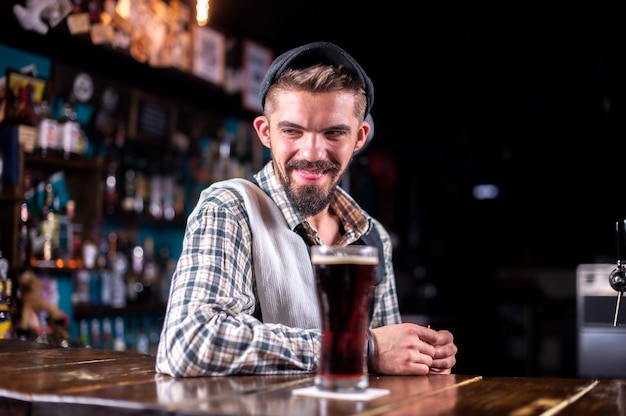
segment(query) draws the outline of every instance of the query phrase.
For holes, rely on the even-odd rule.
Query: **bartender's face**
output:
[[[327,207],[331,200],[335,189],[352,158],[354,152],[364,146],[370,126],[355,115],[355,96],[348,92],[313,93],[301,91],[282,90],[275,96],[276,100],[268,117],[260,116],[255,119],[254,125],[263,144],[270,149],[275,169],[285,189],[290,200],[301,215],[307,217],[317,214]]]

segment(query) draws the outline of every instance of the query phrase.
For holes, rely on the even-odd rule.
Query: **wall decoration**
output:
[[[247,109],[260,112],[262,108],[259,96],[260,87],[265,74],[271,64],[273,57],[273,53],[270,49],[250,40],[246,39],[243,45],[243,62],[242,95],[242,106]]]
[[[8,69],[6,73],[6,112],[4,121],[8,124],[18,124],[35,125],[37,120],[37,111],[38,107],[44,99],[47,82],[47,80],[42,78]]]
[[[128,128],[128,137],[141,140],[151,143],[166,143],[172,135],[177,122],[175,106],[171,102],[159,98],[151,94],[135,89],[131,95],[131,103]]]
[[[48,58],[18,49],[11,48],[0,44],[0,71],[0,123],[4,122],[6,107],[6,101],[8,93],[6,89],[6,73],[8,69],[18,70],[23,73],[27,73],[34,76],[42,78],[47,78],[50,76],[51,60]]]
[[[193,33],[193,74],[208,81],[221,86],[224,81],[225,55],[225,36],[218,32],[207,27],[195,27]]]

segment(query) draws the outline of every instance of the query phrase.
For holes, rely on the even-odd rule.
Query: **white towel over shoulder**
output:
[[[249,216],[252,236],[253,263],[257,288],[264,323],[278,323],[293,327],[308,329],[320,328],[320,319],[313,271],[307,246],[301,237],[288,227],[280,210],[274,201],[258,186],[250,181],[239,178],[234,178],[215,183],[211,187],[224,187],[236,189],[242,196]]]

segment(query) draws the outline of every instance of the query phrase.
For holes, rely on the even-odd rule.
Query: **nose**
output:
[[[314,161],[321,160],[325,158],[325,141],[323,135],[313,132],[307,132],[301,139],[301,147],[300,152],[303,158],[308,161]]]

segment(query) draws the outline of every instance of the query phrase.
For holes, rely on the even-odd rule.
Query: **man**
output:
[[[415,375],[437,372],[449,373],[456,362],[457,349],[451,333],[401,322],[392,263],[392,247],[388,233],[378,221],[371,217],[338,185],[356,152],[364,146],[371,129],[369,114],[375,93],[371,81],[358,63],[342,49],[330,42],[315,42],[291,50],[276,58],[265,76],[260,93],[264,113],[253,121],[261,143],[271,150],[271,161],[252,180],[234,179],[219,182],[204,190],[187,223],[182,252],[173,275],[164,325],[157,352],[156,371],[176,376],[251,374],[281,374],[316,371],[322,332],[315,326],[316,300],[307,248],[311,245],[375,244],[381,247],[381,259],[370,319],[368,370],[373,373]]]

